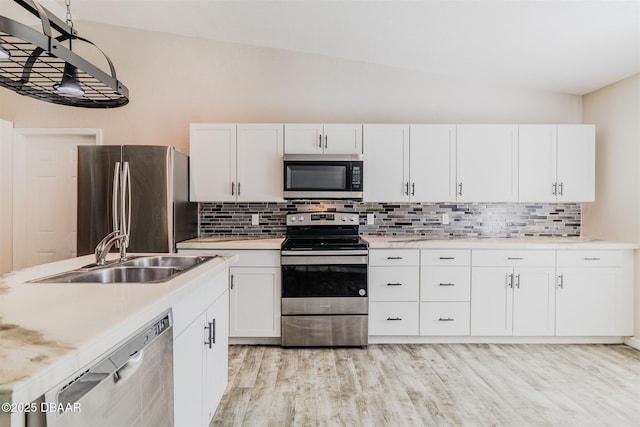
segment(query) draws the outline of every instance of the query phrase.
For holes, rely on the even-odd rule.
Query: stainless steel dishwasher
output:
[[[148,426],[174,426],[173,393],[173,336],[171,311],[168,311],[143,328],[93,364],[45,394],[45,401],[49,408],[46,414],[48,426],[80,427],[93,426],[115,427]],[[56,407],[57,411],[50,410]]]

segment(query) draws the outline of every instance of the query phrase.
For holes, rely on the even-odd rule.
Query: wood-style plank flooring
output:
[[[426,345],[371,345],[366,348],[304,348],[286,349],[275,346],[230,346],[229,386],[210,426],[376,426],[640,426],[640,352],[624,345],[512,345],[476,344],[430,344]]]

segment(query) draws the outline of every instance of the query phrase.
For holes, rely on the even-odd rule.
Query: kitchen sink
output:
[[[206,261],[212,257],[198,256],[161,256],[153,256],[137,257],[121,263],[121,265],[126,266],[153,267],[191,267]]]
[[[112,262],[104,266],[92,266],[88,268],[82,268],[30,281],[30,283],[159,283],[167,281],[188,270],[216,257],[217,256],[145,256],[136,257],[123,261]]]

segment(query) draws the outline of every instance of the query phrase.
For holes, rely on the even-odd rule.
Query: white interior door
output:
[[[11,271],[13,267],[13,231],[12,227],[13,203],[12,189],[13,189],[12,147],[13,147],[12,141],[13,123],[0,119],[0,274]]]
[[[101,143],[101,129],[14,129],[14,193],[13,270],[69,258],[76,256],[77,156],[77,146]]]

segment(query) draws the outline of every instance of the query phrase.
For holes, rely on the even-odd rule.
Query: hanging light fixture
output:
[[[1,45],[0,46],[0,61],[6,60],[10,59],[11,56],[9,51]]]
[[[34,0],[13,0],[40,19],[42,32],[0,15],[0,85],[17,93],[44,101],[63,105],[90,108],[113,108],[125,105],[129,102],[128,89],[117,79],[115,69],[111,61],[103,51],[90,41],[79,36],[73,26],[70,10],[70,0],[66,0],[67,12],[67,22],[62,21]],[[103,55],[109,68],[110,75],[72,51],[71,41],[78,41],[90,44]],[[69,49],[61,43],[68,41]],[[54,30],[59,34],[54,36]]]
[[[82,97],[85,93],[80,84],[78,78],[78,71],[76,67],[69,63],[65,63],[64,72],[61,81],[59,85],[54,85],[54,88],[60,93],[67,96],[76,97]]]

